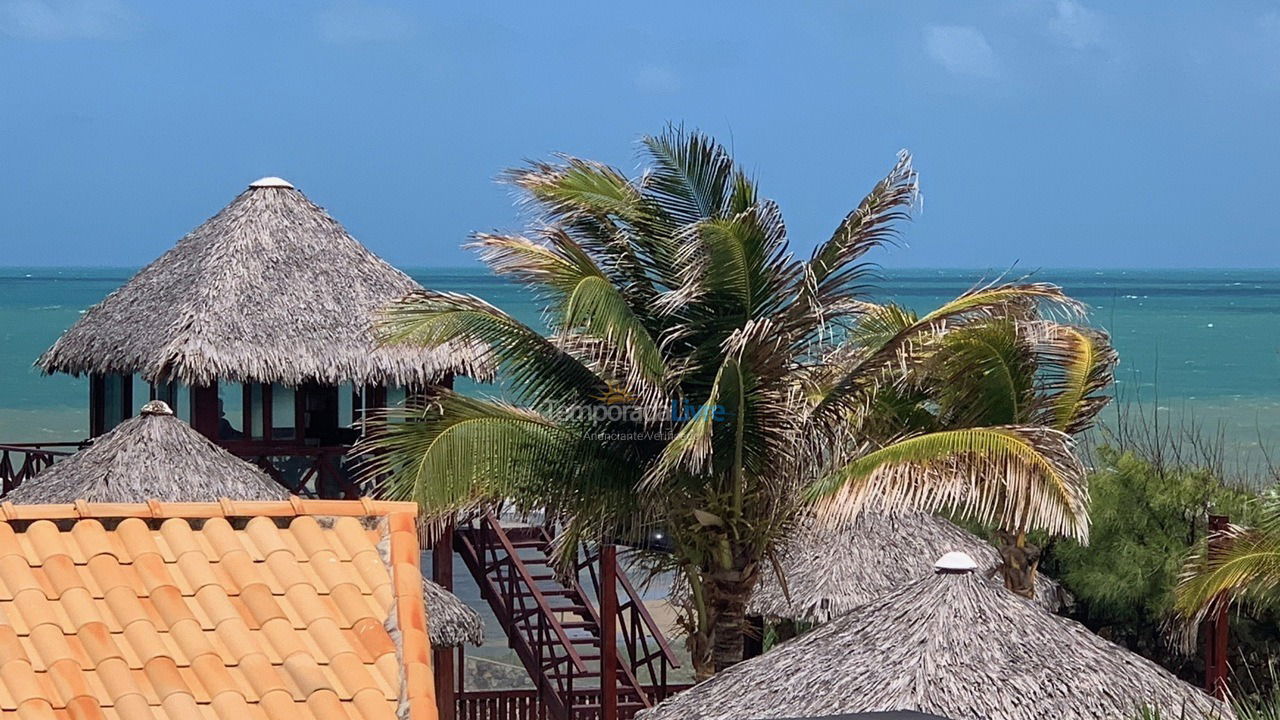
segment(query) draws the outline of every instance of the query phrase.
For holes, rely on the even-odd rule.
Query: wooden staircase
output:
[[[454,544],[508,636],[508,641],[531,676],[548,717],[554,720],[628,720],[667,695],[668,670],[679,665],[667,641],[619,565],[613,551],[580,559],[571,578],[558,578],[551,565],[551,535],[541,527],[504,527],[491,513],[457,530]],[[601,613],[612,616],[612,628],[601,623]],[[586,588],[579,580],[585,570],[588,578]],[[606,677],[608,665],[615,668],[612,678]],[[601,599],[598,609],[593,598]],[[617,639],[611,644],[606,635]]]

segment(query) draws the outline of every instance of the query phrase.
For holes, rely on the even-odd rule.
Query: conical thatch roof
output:
[[[323,210],[286,181],[264,177],[84,315],[36,363],[46,372],[140,374],[148,381],[177,381],[202,386],[216,380],[235,382],[278,382],[294,386],[310,381],[328,384],[423,385],[455,372],[486,380],[492,371],[479,348],[457,345],[428,350],[405,346],[376,348],[372,324],[378,309],[420,287],[412,279],[368,251]]]
[[[454,647],[467,644],[482,645],[484,637],[483,621],[477,611],[464,604],[458,597],[431,580],[424,578],[423,588],[428,615],[428,628],[430,640],[433,647]]]
[[[762,655],[739,664],[643,713],[643,720],[739,720],[743,718],[804,717],[888,710],[914,710],[962,720],[1129,720],[1138,707],[1158,707],[1162,717],[1202,720],[1233,717],[1225,706],[1146,659],[1094,635],[1078,623],[1043,611],[1023,598],[993,586],[967,568],[977,567],[973,560],[958,552],[960,562],[939,563],[953,568],[929,573]]]
[[[143,502],[149,500],[168,502],[215,502],[222,498],[237,500],[281,500],[289,498],[289,492],[263,471],[226,451],[177,418],[164,402],[153,401],[144,405],[141,412],[95,440],[90,446],[35,475],[3,498],[7,501],[23,504],[90,502]]]
[[[864,510],[849,528],[837,531],[823,528],[815,521],[806,521],[779,554],[779,565],[786,579],[786,591],[772,570],[765,570],[748,606],[748,613],[771,619],[821,623],[865,603],[891,589],[931,571],[935,559],[949,551],[964,551],[976,559],[984,576],[990,577],[1001,560],[994,546],[948,520],[924,513],[886,514]],[[1041,574],[1037,579],[1035,602],[1053,612],[1064,604],[1064,593],[1057,583]]]

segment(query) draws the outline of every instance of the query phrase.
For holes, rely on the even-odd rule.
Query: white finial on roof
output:
[[[255,188],[294,188],[292,184],[282,178],[273,176],[267,176],[253,182],[248,187]]]
[[[152,400],[142,406],[140,410],[140,414],[145,415],[173,415],[174,413],[167,403],[159,400]]]
[[[938,573],[963,574],[971,572],[977,569],[977,565],[971,556],[966,553],[958,551],[953,551],[945,554],[935,563],[935,569]]]

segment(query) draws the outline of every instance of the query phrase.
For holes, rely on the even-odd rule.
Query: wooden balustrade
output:
[[[284,443],[237,441],[221,443],[227,450],[261,468],[292,493],[299,496],[341,499],[357,499],[364,494],[347,469],[346,464],[351,447],[346,445],[330,446],[310,446]]]
[[[234,441],[221,443],[228,451],[260,467],[294,494],[301,496],[336,499],[357,499],[364,495],[347,468],[347,457],[351,449],[349,445],[315,446],[268,442]],[[6,494],[37,473],[86,446],[89,441],[76,442],[0,444],[0,495]]]
[[[58,442],[54,443],[30,443],[0,444],[0,494],[6,494],[18,486],[23,482],[62,458],[72,454],[82,447],[84,443],[72,442]]]
[[[538,689],[516,689],[464,691],[456,696],[456,720],[550,720],[545,707],[539,700]],[[573,704],[579,707],[588,708],[591,713],[599,714],[601,706],[598,689],[585,689],[575,693]],[[665,699],[675,693],[690,688],[690,684],[669,684],[664,687],[644,687],[644,693],[656,702]],[[626,697],[625,691],[620,691],[619,702],[636,701],[635,697]]]

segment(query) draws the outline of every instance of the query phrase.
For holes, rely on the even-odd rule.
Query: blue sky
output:
[[[1016,267],[1280,267],[1280,138],[1280,2],[1106,3],[1096,0],[993,0],[989,2],[553,2],[392,3],[379,0],[187,3],[122,0],[0,0],[0,242],[4,264],[131,265],[149,261],[263,174],[288,177],[378,253],[403,266],[456,266],[473,262],[459,247],[470,231],[517,228],[510,193],[493,181],[502,168],[561,150],[636,169],[635,138],[675,120],[722,137],[784,209],[795,248],[806,253],[890,166],[899,147],[912,150],[922,175],[925,206],[906,236],[910,246],[878,256],[886,266]]]

